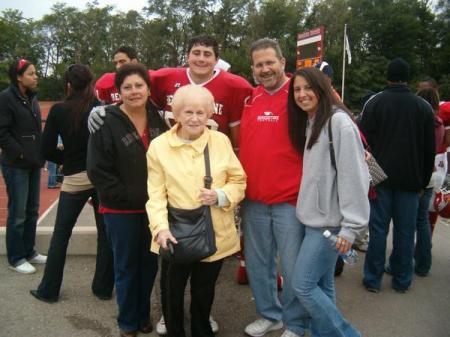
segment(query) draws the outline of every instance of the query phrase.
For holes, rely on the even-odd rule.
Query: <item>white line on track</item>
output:
[[[41,216],[38,220],[37,224],[39,225],[41,221],[43,221],[48,214],[57,204],[59,200],[59,198],[57,198],[53,203]]]

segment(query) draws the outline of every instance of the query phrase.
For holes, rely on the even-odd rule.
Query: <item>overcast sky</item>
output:
[[[17,9],[20,10],[25,18],[40,19],[42,16],[51,12],[51,7],[57,3],[65,3],[70,6],[76,7],[82,10],[85,8],[86,3],[91,1],[69,0],[56,1],[46,0],[0,0],[0,12],[7,8]],[[131,9],[140,10],[148,4],[148,0],[98,0],[99,6],[103,7],[106,5],[114,5],[116,9],[125,12]]]

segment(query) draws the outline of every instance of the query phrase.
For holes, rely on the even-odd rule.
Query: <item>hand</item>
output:
[[[177,240],[176,239],[169,230],[161,230],[157,235],[157,242],[163,249],[167,250],[168,248],[167,244],[167,240],[171,241],[173,244],[177,244]]]
[[[58,143],[57,146],[57,150],[62,151],[64,150],[64,145],[62,143]]]
[[[90,133],[93,134],[101,128],[101,127],[104,123],[104,119],[106,115],[105,107],[103,106],[95,106],[91,111],[89,115],[88,122],[88,128]]]
[[[203,206],[204,205],[209,206],[216,205],[218,200],[217,192],[214,190],[204,188],[200,188],[200,194],[199,198]]]
[[[348,241],[339,236],[337,236],[336,248],[340,254],[345,254],[351,248],[352,244]]]
[[[372,155],[369,151],[365,150],[365,161],[367,162],[371,159]]]

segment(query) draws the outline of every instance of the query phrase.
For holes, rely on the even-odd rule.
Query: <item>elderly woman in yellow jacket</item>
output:
[[[211,206],[211,214],[215,236],[217,250],[215,254],[199,262],[184,264],[163,260],[161,277],[165,278],[162,304],[169,337],[185,337],[183,324],[184,292],[189,276],[191,289],[191,335],[198,337],[210,337],[214,336],[209,323],[209,316],[214,297],[215,286],[224,258],[231,255],[239,250],[239,240],[234,221],[234,208],[243,198],[246,185],[246,177],[241,165],[234,153],[228,137],[220,132],[209,130],[205,124],[214,112],[214,99],[210,92],[201,86],[188,85],[178,89],[173,98],[172,108],[177,124],[168,131],[154,140],[147,154],[148,172],[148,188],[149,200],[146,207],[150,222],[150,228],[153,236],[152,251],[158,252],[160,247],[167,249],[167,240],[177,245],[177,240],[170,232],[168,218],[167,205],[183,209],[194,209],[204,205]],[[203,187],[205,172],[204,150],[207,144],[209,149],[211,173],[213,180],[211,190]]]

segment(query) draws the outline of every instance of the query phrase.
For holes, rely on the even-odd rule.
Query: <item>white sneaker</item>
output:
[[[289,330],[285,330],[283,334],[279,337],[301,337],[301,335],[299,335]]]
[[[277,330],[282,328],[284,326],[283,325],[282,321],[275,321],[275,322],[262,318],[261,318],[248,325],[245,329],[245,333],[253,337],[259,337],[263,336],[268,332]]]
[[[165,323],[164,316],[161,316],[161,317],[157,324],[156,325],[156,332],[160,335],[166,335],[167,333],[167,329]],[[217,322],[213,319],[212,315],[210,315],[209,320],[211,327],[213,333],[217,333],[219,331],[219,327]]]
[[[167,329],[165,323],[164,316],[161,316],[160,320],[157,322],[156,327],[156,331],[158,335],[166,335],[167,333]]]
[[[217,322],[216,322],[212,316],[211,314],[209,317],[209,319],[210,325],[213,333],[217,333],[219,331],[219,327]]]
[[[36,272],[36,270],[29,262],[25,262],[15,267],[11,266],[9,266],[10,269],[23,274],[31,274]]]
[[[47,256],[43,255],[37,253],[35,256],[29,259],[28,260],[29,263],[36,264],[45,264],[47,260]]]

